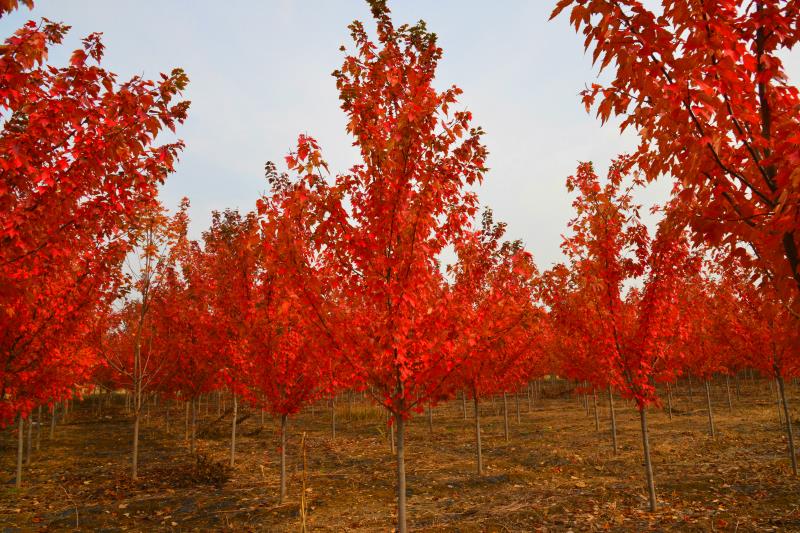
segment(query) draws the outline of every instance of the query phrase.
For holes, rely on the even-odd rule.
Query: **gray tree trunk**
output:
[[[670,420],[672,420],[673,416],[672,411],[672,401],[671,386],[669,382],[667,382],[666,387],[667,385],[667,389],[668,411],[668,415]]]
[[[406,483],[404,449],[404,439],[405,435],[404,428],[404,421],[402,416],[396,416],[397,426],[397,444],[396,448],[397,468],[397,482],[398,510],[397,529],[398,533],[407,533],[406,514]]]
[[[196,427],[197,411],[199,407],[199,399],[194,397],[191,401],[191,422],[190,451],[192,453],[194,453],[196,448]]]
[[[138,451],[139,439],[140,417],[141,414],[139,409],[136,409],[134,413],[133,443],[132,462],[132,479],[135,480],[138,478]]]
[[[23,417],[19,414],[18,441],[18,447],[15,484],[16,488],[21,488],[22,484],[23,453],[24,447],[24,431],[25,425]]]
[[[41,436],[42,418],[42,407],[43,406],[39,405],[37,415],[37,428],[36,443],[35,447],[37,451],[40,449]]]
[[[281,414],[281,441],[280,448],[281,452],[280,457],[280,491],[279,502],[282,503],[286,500],[286,437],[287,423],[287,414]]]
[[[238,400],[236,395],[234,393],[233,398],[233,414],[232,421],[231,438],[230,461],[230,466],[233,468],[235,465],[236,436],[236,431],[238,411]]]
[[[716,434],[713,416],[712,405],[710,391],[710,385],[708,379],[705,382],[705,387],[707,402],[708,419],[709,427],[709,434],[713,439],[716,435]]]
[[[786,428],[793,476],[797,476],[797,462],[794,443],[792,426],[790,414],[785,394],[785,389],[784,380],[780,373],[776,371],[778,384],[779,389],[786,421]]]
[[[483,475],[482,450],[481,443],[480,413],[479,408],[479,400],[476,392],[474,395],[474,408],[475,430],[476,447],[477,469],[478,476]]]
[[[336,411],[335,394],[331,399],[331,436],[334,440],[336,436]]]
[[[610,411],[611,427],[611,431],[613,451],[615,455],[618,453],[617,432],[615,410],[613,400],[613,390],[610,384],[608,387],[608,394]]]
[[[503,405],[504,427],[504,437],[506,442],[510,441],[509,440],[509,432],[508,413],[507,396],[506,392],[503,392]]]
[[[651,512],[655,512],[657,510],[657,506],[652,466],[650,454],[648,429],[646,409],[641,406],[639,408],[644,457],[645,461],[645,469],[647,484],[649,499],[649,508]]]
[[[31,416],[29,415],[28,419],[27,428],[27,434],[26,457],[25,461],[27,466],[31,466],[32,441],[32,435],[33,421]]]
[[[729,411],[732,412],[733,410],[731,391],[730,382],[730,377],[727,373],[725,376],[726,382],[726,388]]]

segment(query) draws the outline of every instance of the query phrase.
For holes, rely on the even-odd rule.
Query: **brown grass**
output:
[[[517,425],[512,397],[509,402],[512,440],[504,442],[502,416],[485,400],[482,411],[485,476],[475,476],[472,417],[464,421],[459,400],[434,409],[434,434],[430,436],[425,413],[408,424],[407,455],[410,530],[416,531],[768,531],[800,530],[800,482],[790,474],[785,440],[766,383],[747,383],[742,398],[729,413],[721,386],[715,386],[715,419],[720,434],[714,441],[706,435],[705,399],[696,385],[694,405],[690,405],[682,387],[672,422],[663,411],[651,412],[651,441],[660,511],[647,513],[637,412],[617,399],[620,453],[614,457],[609,444],[607,398],[601,397],[601,431],[597,433],[579,400],[552,391],[529,412],[522,398],[522,423]],[[121,397],[101,420],[93,415],[91,401],[79,406],[49,442],[45,425],[41,445],[19,491],[13,488],[16,436],[8,429],[3,434],[0,461],[3,482],[0,500],[0,527],[27,530],[175,530],[300,531],[299,506],[302,474],[299,445],[303,431],[307,434],[307,518],[311,531],[391,531],[394,517],[394,465],[387,438],[385,415],[377,408],[357,400],[352,407],[344,396],[337,403],[337,439],[330,440],[330,410],[322,404],[291,421],[289,448],[289,502],[278,505],[278,421],[269,420],[261,430],[258,415],[247,418],[239,432],[236,468],[228,473],[229,419],[200,440],[201,459],[188,455],[183,438],[182,408],[172,408],[172,433],[165,433],[163,407],[151,408],[151,419],[144,426],[140,447],[141,480],[129,481],[130,422],[122,411]],[[215,406],[204,420],[216,419]]]

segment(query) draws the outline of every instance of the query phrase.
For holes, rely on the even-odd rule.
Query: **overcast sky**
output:
[[[340,66],[343,56],[338,47],[351,43],[347,26],[353,19],[370,20],[369,8],[363,0],[231,0],[227,2],[199,0],[37,0],[34,11],[23,8],[0,20],[0,34],[4,39],[29,18],[47,17],[73,26],[65,45],[50,53],[53,63],[63,63],[85,34],[103,31],[106,54],[103,65],[123,77],[139,74],[152,78],[177,66],[184,68],[192,81],[184,96],[192,102],[188,122],[177,132],[187,145],[176,170],[164,188],[164,202],[173,209],[183,195],[191,198],[192,233],[196,238],[209,223],[211,211],[231,207],[249,211],[266,186],[262,170],[267,159],[281,163],[301,132],[318,139],[332,170],[344,171],[356,161],[331,72]],[[439,38],[444,54],[437,77],[441,87],[455,83],[464,90],[461,102],[487,132],[490,171],[479,193],[483,204],[493,207],[496,219],[508,222],[510,238],[521,238],[543,268],[560,259],[559,244],[572,208],[563,183],[579,161],[590,160],[603,170],[613,156],[634,146],[632,135],[622,137],[614,124],[604,125],[584,111],[577,93],[597,75],[566,17],[547,21],[554,1],[534,0],[494,2],[455,0],[389,0],[396,24],[424,19]],[[645,204],[663,200],[670,184],[657,182],[641,197]],[[795,81],[800,73],[800,59],[796,53],[787,63]]]

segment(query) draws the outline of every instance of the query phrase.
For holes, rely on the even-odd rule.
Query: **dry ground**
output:
[[[747,383],[730,413],[721,386],[715,386],[715,413],[719,437],[708,438],[705,400],[696,384],[693,405],[681,389],[672,421],[662,410],[650,414],[653,457],[660,511],[647,513],[637,411],[617,400],[620,450],[616,457],[611,451],[606,397],[601,398],[599,433],[581,403],[552,384],[529,413],[527,399],[522,398],[521,422],[517,423],[513,401],[509,401],[511,440],[505,443],[499,402],[484,401],[482,410],[485,475],[479,478],[475,473],[472,417],[465,421],[458,400],[434,409],[434,434],[429,434],[427,416],[421,415],[408,425],[407,457],[410,530],[415,531],[800,531],[800,480],[790,477],[785,438],[766,382]],[[364,404],[339,400],[337,437],[330,439],[330,411],[322,405],[292,420],[289,446],[289,502],[278,505],[278,424],[268,419],[262,429],[258,415],[249,417],[240,427],[236,468],[228,473],[229,416],[199,441],[201,461],[186,452],[181,411],[173,407],[171,433],[166,432],[163,405],[152,408],[141,439],[141,479],[133,484],[128,477],[131,426],[118,397],[99,419],[88,399],[58,426],[52,442],[43,426],[40,449],[35,451],[21,491],[13,488],[16,438],[10,430],[3,431],[0,452],[0,531],[72,530],[133,531],[175,530],[300,531],[299,498],[302,488],[301,434],[307,433],[307,521],[313,531],[391,531],[394,515],[394,465],[386,436],[386,424],[379,410]],[[214,404],[207,416],[201,408],[205,425],[217,417]]]

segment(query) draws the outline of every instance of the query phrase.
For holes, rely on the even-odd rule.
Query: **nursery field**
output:
[[[767,381],[742,379],[729,410],[724,381],[711,387],[717,437],[709,437],[705,395],[695,382],[691,402],[685,380],[674,393],[672,420],[666,410],[650,409],[650,436],[659,511],[648,512],[638,415],[635,405],[616,399],[619,451],[614,455],[610,439],[607,396],[598,396],[598,432],[590,395],[587,402],[565,381],[545,381],[539,398],[519,397],[519,420],[514,396],[508,398],[509,440],[504,439],[503,397],[482,401],[481,414],[484,475],[476,475],[473,406],[467,401],[467,420],[460,399],[440,406],[411,420],[405,432],[409,529],[415,531],[800,531],[800,480],[792,477],[774,395]],[[384,412],[359,396],[341,395],[337,402],[336,438],[332,438],[330,405],[319,404],[290,420],[287,445],[288,499],[279,505],[279,422],[240,407],[235,468],[230,468],[231,401],[212,395],[200,402],[196,454],[188,451],[181,404],[146,405],[140,438],[139,481],[130,481],[131,420],[122,395],[107,396],[99,413],[97,396],[77,402],[49,439],[49,417],[32,429],[32,459],[21,490],[13,487],[17,437],[9,429],[2,433],[0,520],[2,531],[52,530],[162,531],[300,531],[303,484],[307,530],[321,531],[392,531],[396,520],[395,469]],[[800,395],[796,385],[789,386],[790,406]]]

